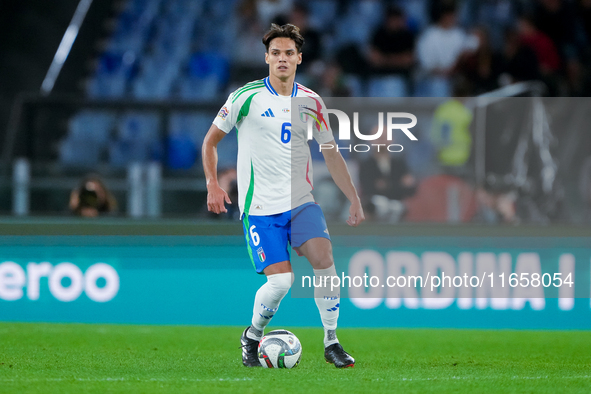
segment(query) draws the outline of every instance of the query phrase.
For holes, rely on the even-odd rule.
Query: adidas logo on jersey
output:
[[[262,114],[260,115],[263,117],[275,117],[275,116],[271,109],[270,108]]]

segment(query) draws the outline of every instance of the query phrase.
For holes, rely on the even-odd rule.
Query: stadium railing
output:
[[[17,215],[26,215],[39,209],[31,209],[31,193],[36,191],[65,194],[77,186],[82,177],[89,173],[100,173],[108,187],[125,201],[122,205],[129,216],[159,216],[162,212],[161,196],[182,191],[193,192],[192,198],[198,197],[194,207],[196,212],[205,188],[200,162],[200,141],[192,141],[194,152],[190,165],[181,166],[169,155],[179,153],[170,149],[172,120],[178,114],[202,114],[211,119],[219,109],[219,100],[192,102],[168,100],[158,101],[97,100],[66,95],[43,96],[35,94],[25,94],[20,96],[15,105],[2,149],[0,173],[0,189],[12,197],[11,207],[1,207],[0,211],[9,211]],[[151,114],[158,122],[155,126],[156,138],[162,145],[157,157],[149,156],[141,160],[129,160],[118,165],[108,162],[110,146],[103,136],[97,137],[97,126],[87,122],[89,143],[81,147],[104,143],[97,162],[90,161],[70,162],[60,161],[60,147],[72,129],[71,120],[84,111],[91,113],[108,113],[113,115],[115,121],[106,132],[111,135],[112,142],[117,142],[120,135],[115,128],[120,127],[115,120],[124,118],[127,113]],[[184,209],[174,210],[175,201],[167,201],[164,205],[169,207],[172,214],[182,214]],[[145,131],[145,125],[140,125],[138,135]],[[84,158],[87,152],[77,152],[78,157]],[[199,131],[200,137],[206,133],[207,129]],[[91,116],[86,122],[94,121]]]

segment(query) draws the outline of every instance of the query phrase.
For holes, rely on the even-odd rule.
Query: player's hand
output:
[[[347,221],[346,221],[348,225],[355,227],[362,223],[365,219],[365,217],[361,203],[359,200],[357,200],[351,204],[349,211],[350,215]]]
[[[218,214],[227,212],[225,205],[225,203],[231,204],[231,200],[225,190],[218,185],[208,186],[207,205],[209,211]]]

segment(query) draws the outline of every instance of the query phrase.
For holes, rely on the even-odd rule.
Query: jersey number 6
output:
[[[291,123],[287,122],[286,122],[282,124],[281,135],[281,141],[286,144],[290,142],[291,138]]]

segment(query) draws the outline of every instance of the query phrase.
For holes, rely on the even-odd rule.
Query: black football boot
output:
[[[257,341],[247,337],[247,332],[250,327],[249,325],[244,331],[241,337],[242,359],[243,365],[247,367],[262,367],[259,361],[258,354],[258,349],[259,341]]]
[[[340,343],[335,343],[325,348],[325,352],[324,354],[326,362],[334,364],[338,368],[343,368],[354,367],[355,359],[344,350]]]

